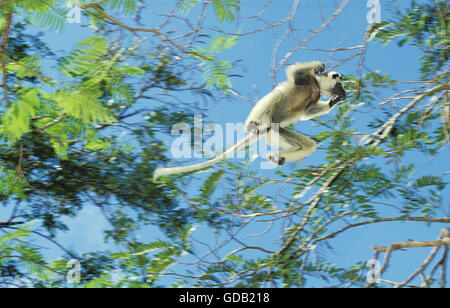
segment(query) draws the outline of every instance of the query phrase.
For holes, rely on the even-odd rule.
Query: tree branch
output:
[[[154,29],[140,28],[133,28],[126,25],[117,19],[109,15],[97,5],[92,4],[92,5],[88,7],[92,7],[94,9],[105,18],[108,19],[117,25],[131,32],[143,32],[152,33],[157,36],[158,36],[163,39],[169,43],[174,47],[180,51],[185,54],[190,54],[201,58],[205,60],[210,60],[210,58],[192,51],[188,51],[183,48],[165,35]]]
[[[381,252],[385,253],[383,263],[379,271],[380,276],[386,269],[389,263],[390,256],[393,251],[406,248],[427,247],[434,247],[433,249],[420,267],[409,276],[404,282],[395,284],[395,288],[399,288],[405,286],[416,276],[420,274],[424,282],[425,286],[427,286],[427,279],[424,277],[423,272],[428,265],[432,260],[441,246],[450,246],[450,232],[448,228],[443,228],[437,240],[431,241],[413,241],[394,243],[386,247],[382,246],[372,246],[376,253],[376,256]]]
[[[450,239],[441,239],[443,240],[425,241],[414,241],[402,242],[391,244],[387,247],[379,246],[372,246],[373,249],[377,252],[382,252],[393,251],[405,248],[422,247],[448,246],[450,245]]]
[[[2,85],[4,90],[4,98],[6,106],[9,107],[10,103],[9,104],[8,93],[7,76],[6,67],[6,63],[5,59],[7,52],[7,50],[9,42],[9,38],[10,30],[12,22],[13,14],[12,12],[11,12],[7,14],[6,19],[6,23],[2,33],[2,42],[1,51],[5,56],[5,57],[2,58],[1,63],[2,69],[3,81]]]

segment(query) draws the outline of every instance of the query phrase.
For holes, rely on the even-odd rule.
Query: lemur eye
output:
[[[340,78],[340,74],[333,74],[332,77],[334,79]]]

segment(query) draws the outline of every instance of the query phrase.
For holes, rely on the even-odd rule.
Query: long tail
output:
[[[156,180],[161,176],[169,175],[173,174],[190,172],[193,171],[209,167],[229,157],[236,152],[244,148],[249,144],[254,142],[262,136],[255,134],[249,134],[244,138],[239,141],[234,145],[228,149],[223,153],[215,158],[202,163],[192,165],[183,167],[163,168],[159,168],[155,170],[154,174],[153,179]]]

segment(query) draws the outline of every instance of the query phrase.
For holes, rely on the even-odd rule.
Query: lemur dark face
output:
[[[318,74],[316,75],[319,77],[325,78],[329,78],[333,79],[337,81],[343,81],[343,76],[339,73],[333,71],[331,72],[326,72]]]
[[[321,94],[325,97],[337,96],[341,99],[345,98],[346,94],[343,85],[342,80],[343,82],[343,76],[339,73],[333,71],[331,72],[326,72],[318,74],[317,76],[321,90]]]
[[[346,93],[343,87],[342,80],[342,75],[338,74],[334,74],[332,77],[333,79],[337,79],[340,81],[338,82],[337,82],[331,91],[333,95],[339,96],[340,98],[344,98],[346,97]]]

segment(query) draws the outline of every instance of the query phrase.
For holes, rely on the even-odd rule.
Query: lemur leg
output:
[[[268,153],[267,158],[270,161],[276,164],[281,166],[287,161],[296,161],[304,158],[308,156],[314,152],[317,147],[317,145],[315,141],[305,136],[295,132],[288,130],[284,128],[279,128],[278,132],[275,130],[271,130],[266,136],[267,141],[270,145],[282,148],[284,150],[277,152],[272,152]]]
[[[265,132],[271,126],[272,120],[272,115],[274,111],[283,100],[283,93],[277,88],[272,91],[261,99],[252,110],[247,119],[245,125],[245,131],[251,133],[256,134],[260,134]]]

